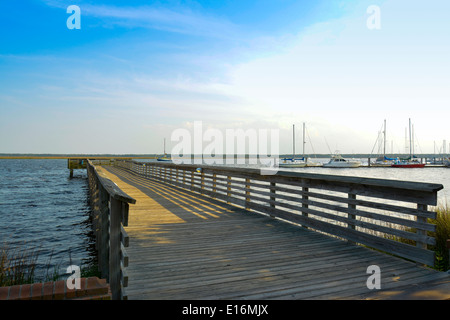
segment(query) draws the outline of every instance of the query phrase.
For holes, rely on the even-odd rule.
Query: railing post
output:
[[[306,209],[310,207],[309,206],[307,203],[304,202],[308,202],[309,198],[309,196],[304,193],[310,192],[308,187],[302,187],[303,194],[302,197],[303,202],[301,207]],[[308,217],[308,213],[303,211],[302,210],[302,215],[306,217]],[[307,229],[309,227],[304,226],[303,227]]]
[[[216,193],[216,186],[217,180],[215,172],[213,175],[213,184],[212,189],[213,193]],[[215,197],[213,194],[213,198]]]
[[[348,199],[351,200],[355,200],[356,198],[356,194],[350,193],[348,195]],[[348,214],[348,219],[353,220],[357,219],[356,218],[356,215],[352,214]],[[348,206],[349,209],[354,210],[356,209],[356,205],[349,203]],[[355,229],[355,225],[351,223],[347,223],[347,227],[354,230]],[[349,243],[355,243],[354,241],[348,240]]]
[[[251,200],[250,199],[250,179],[246,178],[245,181],[246,182],[245,189],[246,190],[245,193],[245,209],[249,211],[248,204]]]
[[[424,242],[420,241],[416,241],[416,247],[422,248],[423,249],[427,249],[427,244]],[[427,231],[425,230],[417,229],[416,232],[416,234],[420,235],[425,237],[427,235]],[[427,211],[427,205],[421,204],[417,204],[417,209],[423,211]],[[427,222],[427,218],[426,217],[422,217],[416,216],[416,221],[418,222],[425,223]]]
[[[231,197],[231,176],[227,176],[227,198]],[[227,199],[227,203],[230,203],[229,199]]]
[[[99,266],[102,278],[108,279],[109,277],[109,221],[109,196],[108,194],[101,185],[98,186],[99,194],[99,205],[100,213],[99,211],[100,219],[100,231],[98,256],[99,262]]]
[[[202,169],[201,174],[201,194],[205,193],[203,192],[204,188],[204,173]]]
[[[348,195],[348,199],[351,200],[355,200],[356,198],[356,194],[350,193]],[[349,209],[354,210],[356,209],[356,205],[349,203],[348,206]],[[348,214],[348,218],[353,220],[357,218],[356,217],[354,214]],[[348,228],[353,229],[355,229],[355,225],[351,223],[348,223]]]
[[[270,201],[276,201],[276,188],[275,190],[276,183],[274,182],[270,182]],[[277,206],[273,203],[270,203],[270,207],[275,209],[276,207]],[[271,213],[270,212],[270,217],[275,218],[275,215]]]
[[[113,300],[117,300],[121,299],[120,276],[120,254],[121,243],[120,239],[121,229],[122,202],[111,197],[110,198],[110,237],[109,241],[110,245],[109,252],[109,282],[111,290]]]
[[[129,238],[126,232],[123,227],[128,225],[128,220],[129,204],[125,202],[121,202],[122,206],[121,207],[120,238],[120,255],[119,259],[120,267],[120,299],[124,300],[128,300],[128,297],[125,292],[124,288],[128,286],[128,275],[126,271],[126,267],[128,267],[128,255],[125,248],[129,246]]]

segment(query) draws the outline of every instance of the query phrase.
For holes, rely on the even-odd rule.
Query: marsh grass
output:
[[[36,262],[37,262],[38,254],[37,250],[31,249],[11,248],[7,246],[3,246],[0,250],[0,286],[9,286],[34,282],[35,278]]]
[[[441,271],[446,271],[450,269],[449,256],[449,249],[447,249],[446,244],[447,239],[450,239],[450,207],[448,203],[444,203],[432,209],[436,212],[436,219],[431,219],[429,218],[427,222],[436,225],[436,231],[432,232],[428,230],[427,235],[436,239],[436,245],[427,245],[427,248],[435,252],[435,264],[434,269]],[[404,243],[411,245],[415,245],[415,241],[394,236],[385,236],[387,238]],[[402,228],[406,231],[414,233],[417,231],[413,228]]]
[[[450,269],[449,256],[449,249],[447,249],[446,244],[447,239],[450,239],[450,208],[448,202],[435,208],[436,214],[436,219],[428,219],[428,222],[436,225],[436,232],[428,232],[428,235],[434,237],[436,240],[436,245],[432,246],[429,246],[429,249],[435,251],[436,256],[435,267],[438,270],[442,271],[446,271]]]
[[[62,263],[52,264],[53,252],[50,255],[45,265],[45,273],[39,277],[36,274],[36,270],[39,253],[39,249],[20,246],[14,248],[4,245],[0,249],[0,287],[18,285],[39,282],[56,281],[65,279],[70,275],[66,273],[66,268],[62,268]],[[101,277],[96,263],[79,267],[81,268],[81,277],[90,277],[94,276]]]

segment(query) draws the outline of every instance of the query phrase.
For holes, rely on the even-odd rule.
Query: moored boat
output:
[[[408,159],[402,160],[398,159],[390,166],[397,168],[420,168],[425,167],[425,163],[421,163],[416,160],[414,160],[415,156],[413,154],[413,146],[411,136],[411,119],[409,119],[409,124],[410,144],[410,156]]]
[[[328,163],[324,163],[322,167],[335,168],[354,168],[359,167],[361,166],[361,162],[356,160],[348,160],[344,158],[339,154],[334,154]]]
[[[414,162],[399,162],[391,165],[391,167],[398,168],[421,168],[425,167],[425,165],[424,163]]]
[[[156,159],[158,160],[156,161],[161,161],[170,162],[172,161],[171,157],[167,156],[166,150],[165,147],[165,137],[164,140],[164,154]]]
[[[167,161],[172,161],[170,157],[166,156],[168,155],[166,154],[162,156],[158,158],[157,157],[157,161],[164,161],[169,162]]]
[[[396,159],[389,158],[385,156],[384,157],[380,157],[375,160],[375,162],[371,163],[370,162],[370,166],[379,167],[391,167],[395,160]]]
[[[299,159],[291,158],[282,158],[284,159],[280,159],[279,167],[291,168],[295,168],[304,167],[308,164],[304,161],[304,158]]]

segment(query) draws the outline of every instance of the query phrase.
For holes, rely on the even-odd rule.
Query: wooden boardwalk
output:
[[[340,240],[276,219],[249,211],[185,190],[164,184],[152,179],[144,178],[117,167],[96,167],[99,171],[113,181],[127,194],[137,200],[136,204],[130,205],[127,232],[130,237],[128,252],[130,262],[127,270],[129,281],[126,290],[129,300],[220,299],[437,299],[450,299],[450,275],[419,266],[414,263]],[[366,282],[369,276],[366,269],[371,265],[378,265],[381,271],[381,290],[368,290]]]

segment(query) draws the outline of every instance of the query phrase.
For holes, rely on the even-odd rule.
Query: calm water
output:
[[[85,170],[75,170],[74,178],[70,179],[67,167],[67,160],[61,159],[0,159],[0,246],[7,246],[11,248],[35,249],[39,252],[36,276],[40,278],[46,275],[48,265],[52,266],[48,272],[53,274],[54,266],[59,266],[59,273],[63,274],[70,263],[85,267],[92,263],[95,256],[89,216],[88,190],[87,175]]]
[[[87,175],[85,170],[74,170],[74,178],[70,179],[66,159],[32,159],[28,160],[0,159],[0,246],[7,244],[9,247],[32,248],[39,249],[38,270],[38,277],[45,274],[48,263],[52,266],[59,265],[62,274],[70,264],[86,266],[92,263],[95,257],[94,242],[89,216],[88,190]],[[308,168],[282,169],[289,171],[370,177],[444,184],[444,190],[439,192],[439,198],[442,203],[450,198],[450,168],[423,168],[411,169],[362,167],[349,169],[321,168]]]

